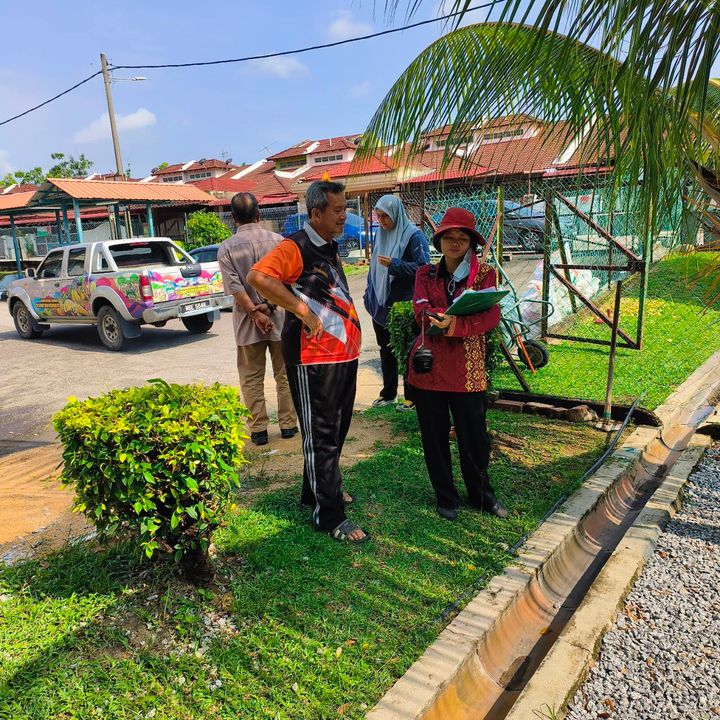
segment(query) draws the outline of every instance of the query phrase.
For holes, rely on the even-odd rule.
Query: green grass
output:
[[[42,561],[33,561],[0,571],[0,718],[152,718],[175,720],[191,718],[361,718],[420,655],[447,622],[448,608],[460,598],[462,604],[510,561],[506,549],[537,524],[556,499],[574,490],[582,473],[603,450],[604,436],[585,426],[553,422],[539,417],[489,413],[489,422],[502,441],[491,465],[492,480],[511,513],[506,522],[463,508],[456,524],[437,517],[423,461],[414,413],[400,414],[389,409],[369,411],[370,416],[389,420],[400,437],[398,444],[384,447],[346,472],[346,486],[358,499],[350,514],[373,534],[373,542],[355,549],[311,530],[308,514],[298,506],[298,487],[269,493],[232,512],[215,539],[218,549],[218,583],[210,590],[193,590],[177,579],[174,568],[166,563],[140,564],[125,546],[99,551],[88,544],[66,549]]]
[[[343,270],[346,276],[349,277],[354,275],[367,274],[369,269],[369,265],[363,264],[355,264],[343,263]]]
[[[716,260],[711,252],[681,255],[674,255],[658,263],[650,273],[643,347],[641,351],[619,348],[617,352],[613,395],[616,402],[632,402],[642,391],[646,393],[643,403],[646,407],[655,408],[698,367],[720,348],[720,306],[703,313],[709,281],[695,282],[698,272]],[[604,400],[608,366],[609,347],[564,341],[558,345],[550,345],[550,362],[533,376],[525,374],[531,389],[536,392],[571,396],[600,401]],[[621,307],[621,327],[633,338],[639,306],[637,282],[631,282],[623,292]],[[588,310],[583,312],[563,330],[568,334],[610,340],[610,332],[606,324],[595,324]],[[519,388],[506,365],[498,372],[496,387]],[[614,295],[599,302],[601,309],[613,308]]]

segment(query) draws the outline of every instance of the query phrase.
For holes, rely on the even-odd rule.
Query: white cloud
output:
[[[368,80],[353,85],[349,88],[348,93],[349,97],[356,99],[364,98],[368,96],[372,89],[372,83]]]
[[[77,143],[92,143],[107,139],[111,137],[109,114],[105,113],[82,129],[75,133],[74,140]],[[134,112],[126,115],[116,115],[116,121],[118,132],[125,132],[155,125],[157,121],[155,114],[145,108],[140,108]]]
[[[15,169],[9,159],[9,154],[6,150],[0,149],[0,176],[3,176],[14,171]]]
[[[265,58],[251,61],[247,66],[251,72],[262,75],[268,75],[286,79],[306,75],[308,72],[308,68],[296,58],[287,56]]]
[[[347,10],[342,10],[335,13],[335,18],[328,27],[328,34],[331,40],[338,41],[369,34],[373,31],[372,25],[354,19],[351,12]]]

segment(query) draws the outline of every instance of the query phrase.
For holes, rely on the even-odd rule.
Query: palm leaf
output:
[[[531,115],[557,128],[563,140],[584,137],[583,153],[590,164],[615,160],[610,182],[616,187],[627,184],[639,186],[646,235],[649,239],[659,212],[670,209],[676,201],[674,190],[697,152],[690,121],[678,115],[677,95],[652,91],[648,79],[633,73],[627,65],[605,52],[552,31],[529,26],[483,23],[456,29],[434,42],[413,61],[388,93],[372,119],[359,150],[362,155],[372,153],[380,146],[405,146],[409,158],[424,150],[423,129],[452,125],[442,165],[448,165],[462,145],[462,128],[492,117],[521,114]]]

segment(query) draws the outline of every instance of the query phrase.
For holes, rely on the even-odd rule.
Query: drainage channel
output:
[[[422,716],[424,720],[503,720],[572,616],[603,566],[689,441],[695,431],[692,427],[675,425],[671,430],[648,445],[640,458],[617,479],[579,523],[569,537],[542,566],[515,601],[482,638],[474,654]]]

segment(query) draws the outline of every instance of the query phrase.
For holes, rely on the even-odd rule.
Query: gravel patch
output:
[[[612,628],[604,637],[597,662],[569,705],[566,720],[587,720],[601,718],[629,720],[720,720],[720,444],[707,451],[686,485],[683,507],[661,535],[654,553],[629,594]]]

